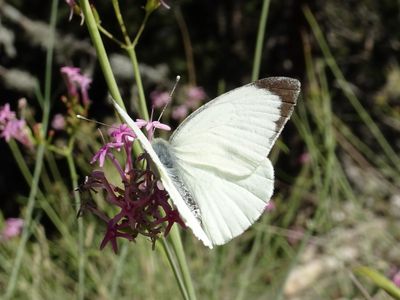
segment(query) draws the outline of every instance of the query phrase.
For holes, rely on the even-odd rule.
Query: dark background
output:
[[[395,148],[399,148],[399,139],[395,131],[382,120],[385,104],[399,108],[399,85],[389,83],[398,66],[400,43],[398,26],[400,17],[398,1],[289,1],[272,1],[269,11],[264,44],[260,77],[277,76],[288,76],[300,79],[304,90],[308,88],[305,76],[304,41],[308,39],[315,59],[322,56],[304,15],[303,8],[308,5],[316,17],[327,39],[335,58],[348,81],[352,83],[359,98]],[[150,18],[137,50],[139,61],[150,68],[165,63],[168,71],[163,81],[156,82],[144,79],[147,96],[154,88],[162,86],[169,88],[177,73],[183,77],[182,82],[187,82],[187,67],[181,32],[178,25],[176,11],[180,10],[190,35],[196,73],[196,84],[203,87],[211,99],[218,94],[218,86],[223,81],[227,90],[250,81],[258,23],[262,1],[186,1],[169,1],[172,10],[160,8]],[[50,2],[36,0],[28,1],[0,1],[1,27],[14,36],[13,42],[9,43],[16,52],[10,54],[4,42],[0,44],[0,105],[10,102],[14,110],[20,97],[27,97],[29,104],[37,109],[36,121],[42,118],[32,88],[21,88],[18,81],[7,83],[4,79],[9,70],[18,69],[35,78],[43,85],[46,52],[42,42],[46,40],[45,31],[38,30],[48,23],[50,11]],[[71,65],[79,67],[93,78],[90,96],[96,104],[91,107],[90,118],[101,119],[111,113],[106,101],[107,89],[90,43],[85,25],[80,27],[80,17],[76,15],[68,22],[69,7],[61,0],[57,26],[58,36],[53,69],[52,88],[53,113],[61,110],[60,97],[66,91],[59,72],[60,66]],[[2,140],[0,144],[0,206],[5,216],[15,216],[19,214],[19,206],[16,202],[18,195],[27,195],[29,190],[15,164],[8,145]],[[340,91],[332,90],[332,94],[335,112],[353,125],[353,129],[373,148],[374,141],[355,116]],[[120,5],[130,33],[135,33],[143,17],[142,1],[121,1]],[[93,1],[101,15],[102,25],[119,38],[119,31],[112,12],[111,3],[100,1]],[[130,95],[134,79],[118,78],[123,95]],[[116,44],[104,38],[109,53],[124,53]],[[16,19],[10,18],[6,11],[11,7],[23,15]],[[294,140],[293,131],[289,129],[284,135],[286,140]],[[334,77],[328,73],[331,86],[335,86]],[[28,152],[26,160],[33,160]]]

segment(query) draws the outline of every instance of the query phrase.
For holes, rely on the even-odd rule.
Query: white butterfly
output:
[[[123,109],[114,102],[115,108],[135,133],[142,145],[157,167],[163,184],[186,224],[205,245],[211,248],[215,245],[221,245],[242,233],[260,217],[273,193],[274,183],[274,171],[271,163],[267,156],[288,119],[291,115],[300,91],[300,82],[295,79],[280,77],[272,77],[259,80],[226,93],[205,104],[184,120],[171,136],[169,142],[157,138],[151,144],[135,123]]]

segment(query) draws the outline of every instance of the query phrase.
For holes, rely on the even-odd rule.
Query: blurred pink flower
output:
[[[203,88],[198,86],[191,86],[193,87],[189,87],[186,92],[187,96],[187,99],[185,103],[188,107],[193,108],[191,109],[197,108],[202,100],[204,100],[207,96]]]
[[[168,92],[166,92],[154,91],[150,93],[150,97],[153,105],[155,108],[161,108],[165,106],[170,100],[170,96]]]
[[[67,87],[69,96],[76,97],[78,96],[78,91],[77,93],[78,88],[80,89],[83,103],[86,107],[90,102],[88,94],[88,90],[92,81],[89,77],[80,73],[81,72],[80,68],[65,66],[61,68],[61,73],[63,74]]]
[[[9,103],[7,103],[2,107],[0,109],[0,123],[4,123],[10,120],[15,118],[16,117],[15,112],[12,111],[11,112]]]
[[[274,211],[276,208],[275,202],[271,199],[267,204],[264,210],[264,212],[268,212],[266,213]]]
[[[15,118],[15,113],[9,109],[9,105],[8,103],[1,109],[0,114],[1,117],[0,122],[0,137],[3,137],[8,143],[12,138],[17,140],[29,148],[33,148],[33,143],[30,137],[29,130],[26,124],[25,120],[19,120]]]
[[[188,115],[189,111],[188,107],[185,105],[180,105],[173,108],[171,117],[176,120],[182,120]]]
[[[296,244],[304,237],[305,233],[305,232],[303,228],[299,226],[292,227],[294,228],[288,230],[288,234],[287,237],[288,243],[292,245]]]
[[[398,271],[392,278],[393,283],[398,287],[400,288],[400,271]]]
[[[311,157],[309,153],[307,152],[303,152],[305,153],[302,153],[298,159],[299,163],[303,165],[309,163],[311,159]]]
[[[90,100],[88,94],[88,90],[92,81],[90,78],[84,75],[80,75],[80,76],[76,78],[77,82],[80,86],[80,90],[81,90],[83,104],[86,106],[90,103]]]
[[[65,82],[67,86],[68,92],[69,95],[74,97],[79,95],[78,94],[76,84],[74,83],[74,79],[80,72],[80,68],[65,66],[60,69],[62,75],[63,75]]]
[[[65,128],[66,122],[64,116],[61,114],[56,114],[53,119],[52,122],[52,128],[56,130],[63,130]]]
[[[5,222],[5,226],[2,231],[1,236],[2,238],[6,240],[19,235],[21,233],[24,223],[23,219],[17,218],[8,218]]]

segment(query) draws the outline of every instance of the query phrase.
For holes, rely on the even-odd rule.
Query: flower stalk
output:
[[[125,108],[125,106],[120,93],[113,73],[111,67],[100,33],[93,13],[90,4],[88,0],[80,0],[80,5],[87,27],[98,57],[99,62],[107,84],[109,90],[111,95],[115,100],[121,107]]]
[[[31,232],[32,215],[36,200],[37,194],[39,189],[38,185],[43,165],[43,161],[45,150],[45,143],[40,143],[37,149],[36,159],[31,188],[28,199],[25,218],[25,222],[20,242],[18,246],[12,270],[4,298],[9,300],[13,297],[26,245]],[[45,97],[43,104],[42,131],[43,135],[46,135],[49,118],[50,106],[51,74],[51,68],[53,56],[54,38],[57,16],[58,0],[53,0],[52,2],[50,23],[51,33],[49,37],[49,41],[47,50],[46,67]]]
[[[112,72],[111,68],[99,30],[88,0],[80,0],[80,3],[85,21],[94,45],[108,86],[111,94],[120,106],[125,108]],[[128,35],[116,0],[113,0],[114,9],[126,42],[125,48],[131,61],[138,89],[139,97],[139,113],[141,118],[149,121],[149,116],[145,99],[143,86],[140,73],[139,66],[135,49],[151,11],[147,11],[141,26],[132,44]],[[174,254],[178,262],[178,266],[175,264],[170,255],[166,254],[169,259],[170,265],[174,273],[181,274],[175,278],[184,278],[185,289],[181,288],[182,298],[189,299],[196,299],[193,286],[185,257],[178,230],[173,227],[172,230],[171,242]],[[122,232],[127,230],[126,224],[122,227],[118,227],[117,223],[108,223],[115,230],[114,233]],[[111,243],[114,236],[109,236]],[[164,245],[164,252],[167,249]],[[160,4],[165,4],[161,0]]]

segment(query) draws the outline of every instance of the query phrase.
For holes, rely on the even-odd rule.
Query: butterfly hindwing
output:
[[[267,203],[272,195],[274,178],[273,169],[269,159],[266,158],[258,168],[250,175],[242,179],[232,178],[227,178],[220,174],[202,168],[188,169],[180,165],[179,168],[181,175],[192,195],[196,200],[201,213],[201,220],[204,230],[214,246],[223,244],[242,233],[256,221],[265,209]]]

